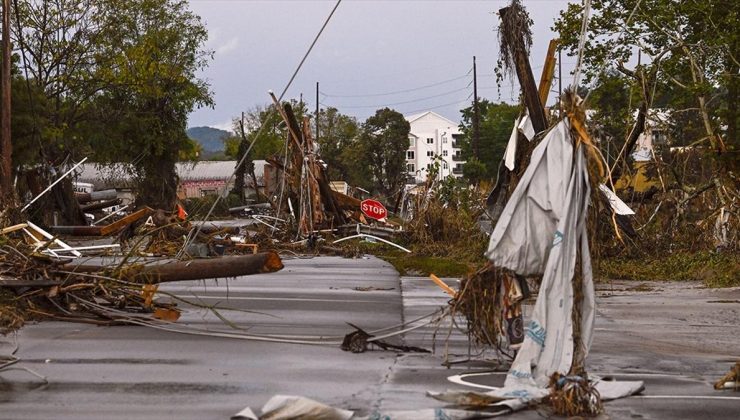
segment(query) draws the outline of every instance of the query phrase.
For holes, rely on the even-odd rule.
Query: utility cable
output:
[[[467,87],[460,88],[448,91],[438,94],[406,101],[397,102],[393,103],[380,104],[370,105],[359,105],[341,106],[344,108],[373,108],[377,109],[385,107],[400,105],[419,102],[431,99],[449,95],[462,91],[469,89]]]
[[[421,86],[414,88],[410,88],[402,90],[381,93],[369,94],[355,94],[351,95],[347,94],[331,94],[323,92],[320,92],[321,95],[326,98],[352,98],[375,97],[389,96],[398,94],[405,93],[413,92],[429,88],[438,86],[455,81],[469,77],[469,72],[464,75],[441,81]]]

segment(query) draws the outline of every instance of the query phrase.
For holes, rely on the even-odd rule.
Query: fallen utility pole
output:
[[[163,263],[131,265],[125,268],[121,277],[125,280],[145,284],[152,284],[168,282],[217,278],[226,278],[279,271],[284,267],[278,254],[274,252],[261,252],[263,253],[183,261],[171,260]],[[97,265],[90,265],[69,263],[63,266],[66,270],[81,273],[95,273],[104,272],[105,267]]]

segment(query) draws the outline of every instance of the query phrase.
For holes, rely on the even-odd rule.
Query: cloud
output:
[[[213,128],[215,128],[231,132],[233,129],[233,122],[230,118],[230,120],[221,123],[209,125]]]
[[[238,47],[239,41],[239,37],[233,37],[225,43],[215,48],[216,55],[225,55],[233,51]]]

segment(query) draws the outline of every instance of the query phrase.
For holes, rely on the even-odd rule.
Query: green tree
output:
[[[243,118],[244,129],[248,143],[255,143],[250,153],[252,159],[264,159],[282,154],[284,150],[285,142],[288,132],[282,118],[273,105],[265,107],[256,107],[244,113]],[[240,134],[241,128],[240,117],[233,119],[233,130],[235,134],[225,140],[225,154],[237,160],[240,155],[239,149],[242,138]],[[301,120],[306,112],[305,105],[296,101],[290,101],[297,119]]]
[[[593,114],[589,115],[590,126],[598,138],[600,147],[605,151],[604,155],[610,165],[619,153],[631,128],[629,121],[633,120],[632,110],[630,108],[630,103],[638,103],[640,97],[632,98],[633,82],[615,70],[610,70],[599,76],[596,86],[590,94],[589,105],[593,110]]]
[[[93,108],[105,125],[95,133],[88,133],[99,160],[135,162],[131,169],[138,183],[138,203],[160,208],[173,208],[176,197],[177,178],[174,166],[183,151],[192,150],[192,142],[186,134],[187,115],[196,107],[212,105],[212,98],[206,82],[197,78],[196,73],[207,65],[211,53],[201,49],[207,38],[207,31],[200,18],[188,10],[186,0],[133,0],[124,3],[113,1],[102,3],[96,14],[96,22],[105,28],[105,48],[101,48],[96,58],[111,65],[97,69],[96,76],[105,82],[106,88],[97,96]]]
[[[393,199],[406,181],[405,154],[408,147],[410,125],[401,113],[388,108],[378,110],[363,123],[359,140],[346,155],[346,162],[355,162],[356,168],[363,168],[372,183],[372,190],[380,193],[388,199]],[[361,176],[361,171],[355,170],[354,177]],[[358,185],[365,184],[356,180],[353,184]]]
[[[694,140],[707,139],[714,150],[721,151],[724,145],[736,154],[739,148],[737,134],[738,121],[737,102],[740,95],[740,82],[737,76],[740,69],[740,32],[736,29],[740,14],[740,3],[721,0],[694,1],[644,0],[638,4],[637,0],[594,0],[591,4],[592,14],[583,55],[586,82],[594,80],[603,68],[610,66],[628,74],[620,64],[628,62],[638,50],[643,55],[642,64],[633,72],[638,80],[644,80],[647,86],[642,89],[649,106],[654,105],[650,92],[655,91],[657,98],[667,91],[672,91],[668,106],[683,113],[682,118],[692,117],[703,130],[702,137]],[[579,4],[571,4],[561,14],[553,29],[559,32],[561,41],[569,55],[577,54],[583,7]],[[688,104],[685,98],[692,98]]]
[[[504,103],[493,103],[483,98],[479,102],[480,122],[480,158],[478,162],[484,167],[483,175],[479,180],[485,178],[491,179],[495,177],[498,166],[503,157],[515,120],[519,114],[521,107]],[[462,120],[460,125],[462,152],[464,158],[469,161],[473,158],[472,147],[473,125],[474,112],[472,106],[461,110]],[[473,167],[469,167],[468,171],[473,171]],[[479,173],[480,169],[476,167],[475,171]]]
[[[347,156],[343,155],[343,151],[352,145],[356,140],[360,130],[357,120],[353,117],[341,114],[336,108],[330,107],[322,111],[318,120],[319,126],[319,137],[318,141],[321,158],[327,165],[327,171],[330,179],[335,180],[349,180],[350,176],[350,172],[349,168],[354,165],[356,161],[352,160],[344,160]]]

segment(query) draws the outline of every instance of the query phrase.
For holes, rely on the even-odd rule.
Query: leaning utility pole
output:
[[[524,12],[520,5],[503,8],[499,10],[499,15],[502,21],[500,28],[508,28],[512,32],[504,34],[507,40],[513,60],[515,70],[523,95],[525,104],[527,108],[535,132],[538,133],[547,129],[547,120],[545,114],[543,105],[540,100],[538,88],[535,81],[529,61],[528,50],[524,40],[524,34],[521,27],[517,23],[523,20]]]
[[[3,0],[2,19],[2,66],[0,70],[0,79],[1,77],[0,90],[2,93],[0,100],[0,197],[0,202],[6,202],[12,195],[11,171],[12,167],[11,116],[11,57],[10,34],[10,0]]]
[[[477,81],[476,58],[477,57],[473,56],[473,90],[474,100],[473,109],[474,113],[473,126],[473,154],[476,159],[480,160],[480,135],[479,126],[480,120],[478,99],[477,90]]]

